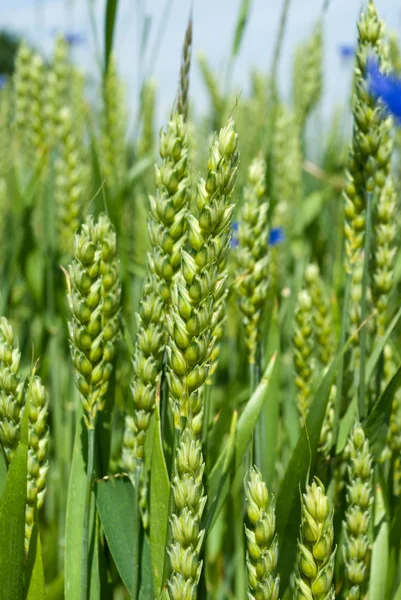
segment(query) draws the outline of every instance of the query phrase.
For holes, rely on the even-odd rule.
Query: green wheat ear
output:
[[[152,78],[144,82],[141,95],[141,110],[142,120],[141,135],[138,147],[138,153],[139,157],[145,157],[150,155],[154,152],[155,133],[154,129],[156,96],[156,83]]]
[[[186,121],[188,108],[189,70],[191,57],[192,25],[190,20],[185,38],[178,96],[177,106],[171,117],[166,131],[161,131],[159,141],[159,149],[162,165],[155,167],[156,196],[150,196],[150,212],[148,220],[148,230],[151,247],[147,261],[147,270],[140,303],[136,341],[133,360],[134,374],[131,388],[134,406],[133,416],[126,416],[122,455],[123,461],[129,473],[133,473],[136,464],[143,459],[146,435],[155,404],[156,391],[161,378],[163,366],[163,352],[167,341],[168,333],[165,321],[172,309],[172,292],[181,271],[181,253],[187,241],[187,213],[191,188],[189,159],[188,136]],[[144,128],[151,125],[146,119],[150,116],[144,113]],[[143,482],[146,476],[142,473]]]
[[[335,594],[332,582],[334,571],[334,564],[336,549],[333,550],[334,533],[333,528],[333,512],[330,508],[329,501],[322,483],[316,477],[311,485],[306,487],[306,491],[302,496],[302,510],[300,534],[297,557],[298,571],[295,580],[296,591],[294,596],[295,600],[335,600]]]
[[[183,417],[198,436],[202,429],[203,412],[202,389],[218,360],[218,344],[214,343],[221,338],[226,294],[226,266],[231,234],[231,221],[235,206],[231,199],[238,169],[237,135],[231,118],[214,138],[209,155],[207,180],[198,182],[197,201],[198,217],[188,214],[188,237],[190,253],[182,249],[182,270],[175,286],[171,313],[167,315],[169,342],[166,348],[168,355],[168,370],[167,374],[170,398],[174,413],[175,427],[180,430]]]
[[[312,302],[313,324],[315,334],[316,350],[317,357],[323,366],[327,367],[333,358],[335,345],[334,330],[334,326],[329,302],[321,275],[318,267],[315,263],[309,265],[305,272],[305,282],[311,297]]]
[[[47,144],[51,148],[58,139],[59,114],[62,108],[68,101],[68,97],[71,69],[72,68],[69,61],[69,51],[68,44],[61,34],[56,37],[51,66],[46,73],[46,77],[45,100],[43,109],[44,115]]]
[[[182,115],[185,122],[187,121],[189,109],[189,83],[190,79],[189,75],[191,63],[192,45],[192,18],[190,18],[187,27],[184,41],[182,59],[180,71],[180,83],[177,101],[177,112]]]
[[[369,95],[365,73],[369,56],[373,54],[382,60],[382,68],[386,63],[386,47],[384,43],[384,24],[379,18],[374,2],[369,1],[366,11],[362,13],[358,25],[358,44],[354,74],[354,86],[353,107],[354,125],[353,138],[348,167],[346,188],[344,193],[345,207],[346,269],[351,271],[364,245],[366,214],[367,193],[380,193],[385,183],[389,171],[392,147],[391,140],[389,136],[389,124],[387,120],[383,121],[375,99]]]
[[[283,227],[287,240],[291,237],[295,221],[295,216],[300,208],[300,203],[303,195],[302,176],[302,157],[300,133],[299,125],[292,110],[282,105],[278,110],[274,133],[272,156],[272,194],[274,201],[272,219],[272,227]],[[278,254],[282,254],[279,245],[272,253],[272,278],[277,279],[275,270],[281,267],[274,259],[278,260]]]
[[[100,154],[102,173],[109,189],[116,190],[120,189],[125,181],[127,167],[126,144],[125,136],[126,124],[126,113],[124,101],[124,90],[121,82],[118,77],[115,57],[111,56],[109,61],[106,75],[104,80],[103,93],[102,126],[100,140]]]
[[[182,433],[175,459],[175,474],[172,484],[174,507],[171,521],[172,541],[168,551],[172,571],[167,583],[168,592],[170,600],[196,599],[198,585],[202,567],[202,561],[200,555],[205,531],[202,527],[202,517],[206,501],[203,484],[203,474],[205,466],[200,441],[196,439],[192,430],[187,428]]]
[[[347,510],[345,514],[343,555],[346,581],[347,587],[346,600],[359,600],[363,595],[369,573],[369,528],[371,517],[371,509],[373,501],[372,484],[372,459],[369,449],[369,443],[360,424],[356,423],[350,435],[347,450],[349,458],[348,469],[348,481],[346,489]]]
[[[0,322],[0,440],[8,463],[11,463],[20,438],[20,425],[21,415],[25,400],[24,393],[24,384],[20,372],[20,361],[21,355],[11,325],[5,317],[1,317]]]
[[[239,245],[237,255],[240,268],[238,290],[240,296],[239,307],[244,316],[245,340],[249,352],[248,357],[250,365],[255,363],[257,349],[262,337],[263,312],[267,299],[269,287],[268,226],[268,214],[269,204],[267,200],[265,183],[266,173],[266,165],[264,159],[258,158],[251,163],[248,173],[248,182],[244,192],[244,202],[239,221],[238,234]]]
[[[28,552],[30,540],[34,523],[35,504],[38,510],[43,506],[46,489],[46,478],[49,467],[48,449],[49,441],[48,412],[48,401],[47,394],[40,377],[35,376],[30,387],[30,391],[28,423],[28,454],[27,477],[27,501],[25,519],[25,551]]]
[[[313,368],[313,332],[312,309],[312,300],[310,295],[307,290],[302,290],[298,295],[295,311],[295,325],[293,337],[294,357],[294,363],[296,374],[295,382],[297,389],[297,405],[298,409],[300,426],[302,426],[308,414],[310,403],[312,398],[311,391]]]
[[[45,89],[46,71],[44,62],[40,55],[31,51],[23,41],[17,53],[15,70],[13,78],[14,82],[15,125],[19,148],[29,165],[35,166],[38,161],[42,159],[47,150],[47,138],[45,124]]]
[[[280,579],[276,572],[278,557],[278,539],[275,533],[275,498],[268,491],[259,471],[253,466],[246,487],[246,497],[247,511],[250,527],[245,526],[245,531],[247,542],[247,563],[249,590],[248,588],[248,600],[257,600],[261,599],[272,600],[278,600]]]
[[[307,42],[298,46],[295,58],[293,71],[294,75],[293,80],[293,100],[296,116],[300,126],[301,131],[304,129],[307,118],[318,103],[322,94],[323,68],[323,37],[322,22],[318,21],[310,38]]]
[[[84,198],[88,190],[89,171],[83,149],[83,142],[80,131],[76,129],[76,124],[73,117],[73,113],[69,107],[65,106],[61,110],[58,117],[58,125],[59,153],[54,165],[55,173],[55,188],[54,192],[57,210],[57,227],[59,246],[62,254],[71,256],[74,248],[74,236],[82,221]]]
[[[71,315],[71,319],[69,323],[70,345],[76,383],[83,403],[85,422],[88,428],[93,429],[98,411],[103,409],[109,380],[112,372],[114,358],[116,354],[119,331],[119,320],[121,289],[118,272],[119,262],[117,252],[115,231],[108,217],[102,214],[96,223],[91,215],[86,220],[81,229],[75,236],[74,245],[74,257],[69,270],[70,288],[68,298]]]
[[[167,337],[165,318],[171,311],[172,303],[172,290],[179,275],[181,264],[181,251],[186,241],[187,229],[187,206],[189,201],[188,142],[186,127],[182,115],[174,113],[165,132],[160,133],[160,154],[163,162],[160,167],[155,167],[155,175],[157,190],[156,196],[150,198],[150,213],[148,223],[148,230],[151,243],[151,251],[148,256],[146,277],[143,287],[138,317],[138,326],[133,361],[134,375],[131,387],[134,405],[133,415],[126,418],[123,445],[123,461],[130,473],[136,460],[142,460],[146,435],[155,404],[156,391],[161,377],[163,353]]]
[[[305,276],[305,284],[310,296],[312,303],[312,324],[314,340],[313,349],[315,356],[319,361],[325,372],[334,357],[335,341],[333,319],[323,280],[320,274],[319,267],[314,263],[306,267]],[[331,449],[333,438],[334,407],[336,396],[336,386],[332,384],[328,403],[319,441],[319,453],[324,459],[328,458]]]

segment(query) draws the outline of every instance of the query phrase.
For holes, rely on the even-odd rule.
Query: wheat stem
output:
[[[81,600],[87,600],[89,593],[89,534],[90,524],[91,502],[92,487],[94,468],[94,457],[95,429],[94,428],[87,428],[88,451],[87,456],[87,472],[85,498],[85,505],[83,525],[82,536],[82,562],[81,585]]]

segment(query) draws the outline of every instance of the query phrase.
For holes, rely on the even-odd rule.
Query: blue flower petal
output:
[[[239,224],[238,221],[234,221],[232,224],[232,226],[233,234],[231,239],[230,246],[232,249],[236,248],[239,246],[238,233],[238,228]]]
[[[4,88],[7,82],[7,76],[5,75],[0,74],[0,89]]]
[[[83,32],[75,31],[67,31],[61,32],[56,28],[52,28],[49,32],[52,37],[56,37],[61,34],[65,41],[69,46],[76,46],[85,44],[87,40],[85,35]]]
[[[354,45],[348,44],[344,44],[339,46],[339,52],[342,59],[346,60],[353,57],[355,55],[356,49]]]
[[[268,245],[272,247],[275,246],[284,241],[284,231],[282,227],[275,227],[270,230],[268,238]]]
[[[369,93],[377,100],[381,100],[388,112],[394,116],[400,126],[401,124],[401,80],[392,75],[387,75],[380,72],[378,61],[372,58],[368,62],[367,68],[368,84]]]
[[[68,45],[73,46],[81,45],[85,44],[86,40],[86,38],[82,33],[76,32],[65,32],[64,37]]]

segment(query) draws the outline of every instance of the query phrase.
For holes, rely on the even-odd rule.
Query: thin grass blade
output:
[[[28,406],[24,411],[21,427],[21,438],[8,472],[3,493],[0,500],[0,600],[22,600],[24,592],[25,558],[24,551],[25,529],[25,515],[27,484],[28,430]]]
[[[111,53],[112,53],[114,36],[115,26],[118,4],[118,0],[107,0],[106,10],[105,25],[105,58],[105,73],[107,70],[109,61]]]
[[[45,590],[45,584],[43,566],[39,528],[35,515],[35,524],[32,533],[30,542],[26,568],[26,594],[25,596],[26,600],[42,600],[46,597]]]

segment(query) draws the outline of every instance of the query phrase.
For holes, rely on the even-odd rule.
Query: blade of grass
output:
[[[83,421],[83,415],[82,403],[79,402],[77,413],[77,424],[76,429],[67,499],[65,537],[65,600],[76,600],[80,598],[82,577],[83,560],[82,553],[83,549],[82,538],[86,498],[85,494],[87,477],[85,460],[88,450],[87,429]]]
[[[269,330],[269,345],[267,351],[268,360],[277,351],[277,357],[274,369],[272,373],[270,385],[270,391],[268,401],[263,404],[265,426],[264,449],[264,471],[262,474],[269,490],[272,488],[276,473],[276,462],[278,455],[278,441],[280,398],[279,390],[280,380],[280,333],[278,323],[278,307],[276,306],[273,313]]]
[[[105,29],[104,33],[105,39],[104,47],[105,51],[104,64],[104,72],[107,72],[110,56],[112,52],[113,46],[114,35],[116,18],[118,6],[118,0],[107,0],[106,8],[105,21]]]
[[[45,597],[45,586],[43,566],[39,528],[37,520],[37,511],[35,511],[35,522],[30,541],[26,569],[26,600],[43,600]]]
[[[369,440],[371,453],[378,461],[387,441],[393,399],[395,393],[400,386],[401,378],[401,366],[400,366],[373,407],[363,427]]]
[[[0,502],[0,600],[22,600],[24,591],[25,557],[24,551],[25,529],[25,510],[26,504],[27,482],[28,434],[29,393],[28,392],[27,404],[24,410],[21,426],[21,438],[7,474],[5,486]]]
[[[216,480],[218,486],[215,491],[214,499],[207,512],[204,526],[206,533],[211,529],[218,516],[216,510],[220,499],[221,493],[230,469],[235,453],[236,436],[238,420],[238,415],[237,411],[234,411],[231,423],[229,437],[225,448],[219,458],[219,471],[215,475],[213,471],[212,472],[213,479],[211,483],[215,485]],[[220,457],[224,457],[224,461],[220,461]],[[220,507],[221,509],[223,504],[222,502]]]
[[[7,467],[4,455],[4,453],[3,449],[0,443],[0,498],[1,498],[4,488],[6,482],[7,472]]]
[[[357,399],[355,395],[345,414],[341,420],[339,425],[339,429],[337,442],[336,449],[336,455],[341,454],[345,447],[351,430],[353,425],[357,418],[358,410]]]
[[[123,583],[129,593],[133,589],[133,573],[132,569],[134,550],[134,517],[132,509],[134,502],[134,488],[129,478],[120,476],[98,480],[96,484],[97,491],[96,496],[97,507],[108,546]],[[139,599],[144,600],[155,597],[153,593],[149,543],[147,537],[143,536],[141,555],[141,570]]]
[[[401,317],[401,307],[395,315],[388,327],[384,336],[383,336],[377,340],[374,347],[366,366],[366,370],[365,379],[366,386],[368,386],[373,375],[376,367],[379,361],[385,346],[389,339],[391,334],[399,321]]]
[[[132,575],[134,532],[134,524],[132,508],[134,501],[134,489],[131,482],[128,478],[119,477],[115,478],[105,479],[97,481],[96,486],[97,490],[96,499],[98,510],[108,545],[114,561],[123,583],[129,592],[132,588]]]
[[[275,92],[276,90],[276,76],[279,63],[284,36],[287,19],[289,11],[290,5],[291,0],[283,0],[282,10],[281,12],[279,26],[274,50],[272,66],[271,72],[272,74],[272,82]]]
[[[239,8],[235,30],[232,45],[230,58],[228,62],[226,75],[225,88],[226,96],[229,95],[231,88],[233,68],[241,46],[245,32],[247,24],[252,3],[252,0],[242,0],[241,4]]]

